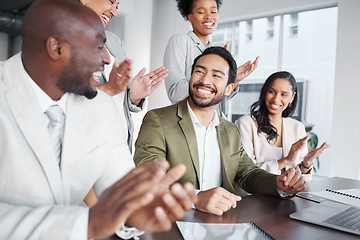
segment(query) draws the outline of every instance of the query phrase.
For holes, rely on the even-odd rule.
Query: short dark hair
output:
[[[234,81],[236,77],[237,69],[237,65],[235,60],[232,56],[230,52],[225,49],[224,47],[215,46],[213,47],[206,48],[204,52],[195,58],[193,63],[191,73],[193,73],[195,66],[198,60],[202,57],[206,55],[213,54],[217,55],[221,57],[225,60],[226,60],[229,65],[229,76],[227,84],[228,85],[232,83],[234,83]]]
[[[193,4],[194,0],[176,0],[178,9],[180,13],[186,21],[187,19],[188,21],[188,14],[191,14],[192,12]],[[219,9],[221,4],[222,4],[222,0],[215,0],[217,5],[218,10]]]
[[[282,117],[288,117],[292,116],[295,111],[297,104],[297,94],[295,94],[297,91],[297,83],[294,76],[290,73],[286,71],[280,71],[272,74],[267,78],[261,89],[259,98],[256,102],[251,105],[250,110],[251,115],[257,123],[258,129],[258,133],[262,132],[268,134],[268,141],[270,141],[278,136],[276,129],[270,122],[268,115],[268,110],[266,106],[265,101],[266,95],[269,90],[273,84],[274,81],[279,78],[288,80],[292,87],[292,91],[295,95],[293,100],[291,104],[282,112]]]

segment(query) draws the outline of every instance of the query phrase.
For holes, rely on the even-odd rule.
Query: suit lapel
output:
[[[201,41],[196,35],[193,31],[189,31],[188,34],[192,40],[193,40],[197,47],[201,52],[205,52],[203,51],[207,48],[205,46]]]
[[[289,141],[286,141],[289,139],[287,133],[288,135],[288,131],[285,130],[288,128],[287,123],[288,123],[285,118],[282,118],[282,141],[283,157],[286,157],[288,154],[291,147],[290,148],[288,147]]]
[[[178,104],[178,110],[177,114],[180,119],[178,122],[187,142],[188,147],[193,165],[194,169],[195,168],[197,180],[198,184],[200,181],[200,172],[198,152],[196,136],[191,118],[187,108],[187,98],[186,98]]]
[[[87,119],[88,103],[89,102],[86,98],[77,96],[73,94],[69,94],[67,102],[67,108],[65,128],[63,144],[62,150],[61,169],[62,169],[61,173],[63,178],[63,186],[65,194],[65,199],[66,203],[70,203],[70,189],[71,183],[66,181],[72,178],[67,176],[69,169],[74,166],[73,163],[74,159],[81,159],[84,153],[83,148],[78,145],[77,143],[81,142],[85,139],[87,134],[86,129],[88,129],[88,117]]]
[[[28,76],[23,67],[20,53],[6,62],[4,66],[4,81],[9,87],[8,91],[5,94],[10,109],[20,129],[43,169],[53,194],[55,200],[57,204],[64,204],[64,197],[62,189],[62,185],[60,171],[54,151],[50,142],[51,142],[39,104],[34,92],[30,84],[27,80]]]

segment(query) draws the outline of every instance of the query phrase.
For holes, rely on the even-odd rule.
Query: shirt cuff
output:
[[[139,106],[133,104],[130,99],[130,92],[129,94],[130,89],[128,89],[127,96],[127,102],[128,107],[131,112],[139,112],[143,110],[144,109],[144,105],[145,99],[141,99]]]
[[[131,227],[126,227],[125,225],[119,229],[115,232],[117,236],[123,239],[128,239],[135,238],[135,239],[139,236],[145,233],[143,232],[145,231],[141,231],[135,228]]]
[[[78,240],[82,239],[87,240],[88,238],[87,234],[88,232],[88,226],[89,212],[89,208],[87,207],[83,207],[80,209],[80,213],[74,224],[71,234],[70,239],[74,240]]]
[[[196,195],[200,192],[202,191],[198,189],[195,189],[195,195]],[[196,208],[192,202],[192,208],[195,209],[196,209]]]
[[[295,196],[293,194],[289,194],[283,191],[278,188],[277,187],[278,194],[279,192],[280,197],[285,198],[289,198]]]

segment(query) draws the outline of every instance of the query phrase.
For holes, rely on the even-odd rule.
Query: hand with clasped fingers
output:
[[[306,184],[305,180],[303,179],[302,174],[298,167],[294,168],[293,166],[292,168],[290,168],[285,172],[277,177],[277,185],[278,189],[288,194],[295,194],[304,190],[305,190]]]
[[[237,202],[241,200],[241,197],[234,194],[221,187],[217,187],[205,191],[201,191],[197,194],[198,200],[196,204],[194,204],[195,208],[201,211],[214,214],[220,216],[225,212],[232,208],[236,208]]]
[[[183,187],[179,184],[174,184],[169,190],[169,186],[179,179],[185,173],[186,167],[183,165],[178,165],[166,172],[170,164],[166,161],[160,161],[145,164],[137,167],[120,180],[104,191],[94,206],[90,208],[88,226],[88,238],[103,238],[112,235],[117,229],[126,224],[141,230],[153,232],[154,231],[170,230],[172,221],[183,218],[185,212],[191,208],[192,203],[196,201],[193,184],[187,183]]]

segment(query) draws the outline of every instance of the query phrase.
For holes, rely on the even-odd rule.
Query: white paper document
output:
[[[258,240],[273,239],[273,238],[256,225],[253,223],[239,223],[231,224],[209,223],[185,222],[181,221],[177,221],[176,223],[184,239],[185,240],[236,240],[241,239],[254,240]]]

